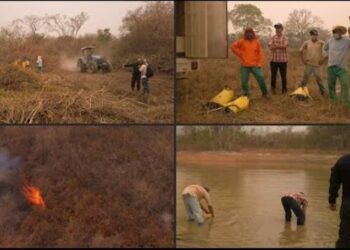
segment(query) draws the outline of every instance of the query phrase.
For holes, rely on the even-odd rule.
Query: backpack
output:
[[[147,78],[151,78],[154,74],[154,73],[150,66],[147,66],[146,76]]]

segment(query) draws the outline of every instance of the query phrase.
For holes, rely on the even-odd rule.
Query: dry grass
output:
[[[202,109],[201,103],[205,103],[222,90],[225,85],[232,87],[235,91],[235,95],[238,96],[242,93],[240,86],[239,62],[237,58],[232,56],[230,51],[230,57],[227,59],[211,59],[201,60],[201,70],[197,72],[192,72],[186,80],[178,80],[176,84],[176,96],[177,106],[176,108],[177,122],[182,123],[251,123],[283,123],[287,124],[312,123],[350,123],[350,111],[343,108],[342,105],[332,105],[327,97],[322,97],[320,94],[314,78],[310,78],[308,87],[313,100],[308,103],[299,102],[292,99],[288,96],[281,96],[281,82],[278,74],[277,83],[278,93],[269,100],[262,99],[259,87],[251,75],[250,78],[250,86],[251,100],[249,109],[237,115],[227,114],[219,112],[206,113]],[[298,52],[290,50],[289,54],[288,73],[288,89],[289,93],[295,90],[302,79],[303,73],[303,69]],[[266,52],[264,71],[266,84],[270,89],[270,72]],[[325,86],[327,89],[326,66],[322,66],[322,72]],[[338,83],[336,89],[340,88]]]
[[[30,70],[22,70],[8,72],[0,71],[0,85],[5,87],[0,89],[0,123],[7,123],[171,123],[173,119],[173,91],[172,76],[164,73],[156,74],[150,81],[151,94],[147,96],[130,92],[130,80],[131,76],[129,72],[122,69],[109,74],[84,74],[62,70],[58,70],[40,75]],[[32,84],[27,84],[26,79],[30,79]],[[2,80],[9,78],[12,83],[8,84],[8,80]]]
[[[6,180],[0,179],[0,247],[173,247],[173,210],[174,206],[173,173],[173,127],[139,127],[135,128],[123,127],[77,127],[6,127],[0,128],[1,143],[0,148],[6,148],[12,157],[21,157],[20,174],[14,176],[11,181],[8,176]],[[20,206],[24,199],[15,186],[19,185],[23,176],[27,176],[31,184],[40,188],[46,204],[46,210],[31,206]],[[6,185],[14,188],[5,189]]]

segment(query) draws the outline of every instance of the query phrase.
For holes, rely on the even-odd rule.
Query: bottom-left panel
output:
[[[0,127],[0,247],[174,247],[174,134],[173,127],[161,126],[130,126],[126,127],[116,126],[32,126],[28,127],[18,126]]]

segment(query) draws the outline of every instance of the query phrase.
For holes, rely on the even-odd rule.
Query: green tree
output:
[[[112,35],[109,28],[104,28],[106,29],[101,30],[103,29],[98,29],[97,34],[97,38],[96,38],[98,42],[103,43],[107,43],[112,40]]]
[[[309,32],[311,28],[315,28],[319,29],[322,28],[323,22],[320,17],[316,16],[313,15],[312,12],[306,9],[301,9],[299,10],[293,10],[289,15],[287,21],[285,25],[286,33],[293,37],[297,38],[299,43],[299,44],[303,43],[306,39]]]
[[[264,17],[263,14],[259,8],[252,4],[235,4],[233,9],[228,13],[228,18],[232,24],[233,28],[236,33],[241,33],[246,27],[250,27],[254,29],[257,34],[262,35],[267,35],[271,33],[272,28],[272,21]]]

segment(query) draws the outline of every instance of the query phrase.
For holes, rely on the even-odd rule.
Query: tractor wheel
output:
[[[96,62],[94,61],[93,61],[89,63],[88,66],[88,71],[91,73],[96,73],[98,71],[98,67]]]
[[[108,61],[107,63],[107,67],[106,72],[112,72],[113,66],[112,68],[112,64]]]
[[[77,63],[77,66],[79,70],[81,73],[85,73],[86,71],[86,66],[82,61],[80,58]]]

